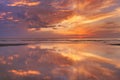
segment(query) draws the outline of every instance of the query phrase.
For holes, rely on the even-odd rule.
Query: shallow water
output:
[[[42,43],[39,43],[26,45],[14,46],[4,46],[0,47],[0,80],[120,80],[120,46],[110,45],[104,43],[98,42],[73,42],[65,42],[61,43],[57,42],[56,43],[50,42],[46,42]]]

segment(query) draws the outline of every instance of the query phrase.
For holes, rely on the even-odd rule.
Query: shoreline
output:
[[[28,43],[18,43],[14,44],[16,43],[12,44],[13,43],[9,44],[0,44],[0,47],[5,46],[19,46],[24,45],[28,45]]]

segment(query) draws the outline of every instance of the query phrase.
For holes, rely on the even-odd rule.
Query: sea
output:
[[[96,38],[76,39],[49,39],[29,38],[25,39],[19,38],[15,39],[8,38],[10,39],[0,39],[0,80],[120,80],[120,39],[118,38],[111,38],[113,39],[107,38],[99,38],[101,39]]]

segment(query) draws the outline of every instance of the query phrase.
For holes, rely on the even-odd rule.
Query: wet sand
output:
[[[118,47],[112,45],[99,43],[93,42],[70,43],[43,43],[39,42],[41,43],[31,44],[7,44],[1,45],[5,47],[0,47],[0,80],[119,80],[120,78],[120,53],[120,49],[119,45]],[[24,46],[19,46],[22,45]]]

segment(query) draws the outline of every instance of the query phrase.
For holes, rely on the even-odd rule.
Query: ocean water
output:
[[[119,40],[70,40],[30,40],[26,39],[28,40],[0,40],[0,80],[120,80],[120,51]],[[19,44],[17,45],[14,44]]]

